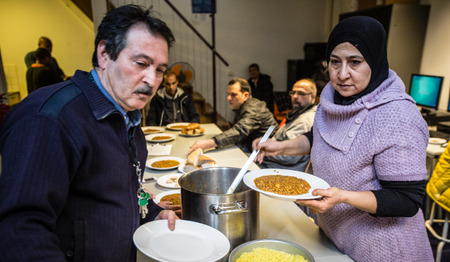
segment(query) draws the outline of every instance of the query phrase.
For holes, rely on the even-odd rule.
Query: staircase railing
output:
[[[229,66],[228,62],[219,54],[215,48],[215,16],[214,11],[216,8],[216,0],[211,0],[211,10],[213,10],[210,14],[211,18],[211,26],[212,44],[209,43],[195,28],[183,15],[169,0],[164,0],[167,4],[178,16],[192,31],[210,50],[212,53],[212,73],[213,95],[213,121],[216,122],[217,112],[217,97],[216,62],[216,56],[220,59],[224,65]]]
[[[193,79],[189,84],[193,85],[193,90],[202,95],[210,106],[209,115],[212,111],[213,122],[217,123],[216,117],[220,115],[227,121],[231,121],[235,115],[227,103],[226,94],[226,90],[216,87],[219,82],[221,86],[228,81],[228,77],[233,75],[229,68],[229,64],[220,53],[216,50],[215,31],[215,13],[201,14],[192,14],[190,21],[185,17],[191,9],[191,1],[149,0],[102,0],[106,2],[107,10],[110,10],[116,7],[128,4],[136,4],[149,8],[171,28],[176,39],[176,43],[171,49],[169,53],[169,64],[173,65],[179,62],[186,62],[194,68],[194,75]],[[210,0],[212,5],[212,10],[216,10],[216,0]],[[216,63],[216,57],[219,59],[220,63]],[[207,15],[211,20],[207,21]],[[209,23],[204,22],[212,22],[209,28]]]

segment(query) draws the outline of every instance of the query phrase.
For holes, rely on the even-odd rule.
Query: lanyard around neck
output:
[[[136,145],[134,139],[134,135],[135,127],[131,127],[128,132],[129,145],[130,151],[130,156],[132,163],[133,166],[136,170],[136,174],[138,178],[139,187],[137,192],[138,198],[144,194],[146,192],[143,186],[142,171],[140,167],[140,162],[137,158],[137,154]]]

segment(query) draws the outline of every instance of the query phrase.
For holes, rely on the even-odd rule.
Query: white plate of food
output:
[[[181,205],[181,193],[179,189],[178,190],[174,190],[166,191],[157,195],[154,200],[155,203],[157,204],[163,201],[169,201],[173,203],[173,205]]]
[[[183,127],[187,127],[190,123],[186,122],[175,122],[177,123],[172,123],[167,125],[166,127],[168,130],[177,131],[181,131]]]
[[[201,223],[185,220],[176,220],[175,230],[171,231],[168,227],[167,220],[156,220],[142,225],[137,229],[133,235],[133,241],[136,247],[145,255],[157,261],[188,262],[206,262],[217,261],[227,255],[230,249],[230,243],[226,236],[218,230],[210,226]]]
[[[157,143],[160,142],[168,142],[174,140],[176,137],[176,135],[167,133],[156,133],[158,134],[153,134],[147,135],[145,136],[146,140],[146,141],[151,142]]]
[[[195,170],[202,169],[200,168],[214,167],[218,166],[216,160],[208,155],[202,154],[204,152],[200,149],[197,149],[197,150],[190,154],[185,162],[178,167],[178,171],[182,173],[186,173]]]
[[[212,158],[207,155],[201,155],[197,163],[197,166],[195,166],[191,163],[184,163],[179,165],[178,167],[178,171],[182,173],[186,173],[191,171],[196,170],[203,168],[212,167],[217,167],[217,161],[213,158]]]
[[[190,124],[182,128],[179,134],[179,135],[187,137],[196,137],[201,136],[204,134],[205,130],[203,127],[201,127],[199,123],[190,123]]]
[[[330,187],[328,183],[322,179],[313,175],[298,171],[283,169],[260,169],[245,174],[243,180],[248,187],[265,195],[279,199],[288,200],[290,201],[300,199],[320,199],[322,196],[313,196],[312,191],[316,189],[326,189]],[[299,186],[292,186],[297,185]]]
[[[189,137],[194,137],[203,136],[204,134],[205,133],[200,133],[188,134],[184,134],[180,132],[179,134],[180,136]]]
[[[174,169],[179,167],[179,165],[184,164],[185,160],[181,158],[177,157],[165,156],[163,157],[157,157],[151,158],[146,161],[146,166],[149,168],[156,170],[167,170]]]
[[[446,143],[447,141],[446,139],[440,138],[431,137],[430,139],[429,137],[429,143],[432,144],[438,144],[438,145]]]
[[[146,126],[142,127],[142,130],[145,136],[146,135],[160,133],[162,133],[165,129],[164,127],[158,126]]]
[[[184,174],[178,173],[174,173],[176,174],[170,174],[159,177],[156,182],[157,182],[158,185],[162,187],[174,189],[179,189],[180,187],[179,183],[178,185],[178,179]]]
[[[194,165],[186,164],[186,163],[178,166],[178,171],[184,174],[185,173],[187,173],[191,171],[198,170],[203,168],[214,167],[218,167],[218,165],[216,164],[204,164],[198,167],[192,166]]]

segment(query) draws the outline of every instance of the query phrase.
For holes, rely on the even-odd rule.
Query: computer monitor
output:
[[[450,94],[449,97],[447,109],[447,113],[448,111],[450,114]]]
[[[433,111],[438,109],[438,104],[442,86],[443,81],[443,77],[439,76],[435,76],[418,74],[412,74],[410,83],[410,87],[409,94],[415,101],[417,105],[422,107],[422,113],[429,113]]]

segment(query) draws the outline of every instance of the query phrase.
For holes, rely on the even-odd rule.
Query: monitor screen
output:
[[[410,85],[409,95],[414,99],[417,105],[437,110],[438,108],[438,104],[442,85],[443,81],[443,77],[439,76],[422,75],[418,74],[412,74]]]
[[[447,111],[450,112],[450,96],[449,94],[449,99],[448,104]]]

